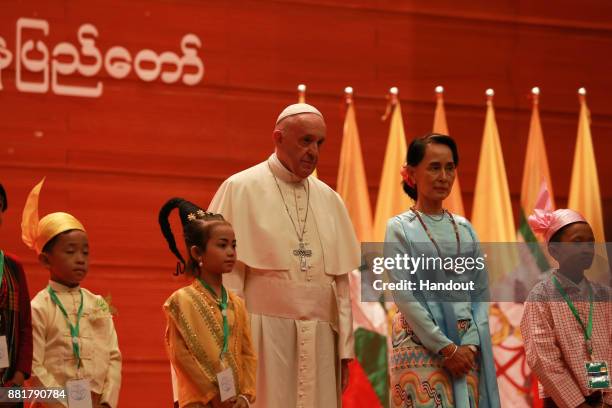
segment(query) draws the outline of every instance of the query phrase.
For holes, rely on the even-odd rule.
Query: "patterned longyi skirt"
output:
[[[394,317],[392,327],[392,342],[393,348],[390,361],[390,407],[395,408],[477,408],[479,375],[478,370],[470,371],[467,376],[468,394],[470,399],[471,407],[455,407],[454,402],[451,374],[443,366],[441,356],[426,349],[404,319],[400,311]],[[471,324],[471,320],[461,320],[457,322],[460,337],[467,332]]]

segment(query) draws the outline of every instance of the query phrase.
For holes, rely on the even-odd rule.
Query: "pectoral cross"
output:
[[[300,241],[299,245],[299,249],[298,249],[293,250],[294,257],[295,256],[299,257],[300,261],[300,269],[303,273],[307,271],[307,267],[306,258],[312,256],[312,251],[308,249],[306,249],[304,243]]]

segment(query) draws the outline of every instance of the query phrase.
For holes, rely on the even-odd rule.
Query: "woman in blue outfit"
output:
[[[421,258],[421,264],[389,270],[391,281],[414,281],[413,290],[394,291],[394,298],[398,311],[394,319],[392,336],[393,348],[390,365],[391,377],[391,407],[498,408],[500,404],[488,325],[487,275],[476,235],[471,225],[465,218],[450,213],[443,208],[443,200],[450,194],[458,161],[457,147],[453,139],[446,135],[430,134],[413,141],[409,146],[406,163],[402,169],[403,189],[416,203],[410,210],[388,220],[385,242],[385,256]],[[425,282],[437,284],[455,284],[460,290],[429,290],[420,285]]]

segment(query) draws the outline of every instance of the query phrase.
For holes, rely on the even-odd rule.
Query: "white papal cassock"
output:
[[[232,176],[223,183],[213,198],[208,211],[220,213],[233,225],[236,234],[238,261],[236,269],[224,278],[226,286],[244,298],[251,317],[253,340],[258,359],[256,407],[265,408],[310,407],[327,408],[341,405],[340,378],[340,359],[353,358],[354,352],[351,306],[347,273],[359,266],[359,246],[345,207],[339,195],[324,183],[312,176],[302,180],[285,168],[274,153],[268,160]],[[299,237],[306,222],[303,238],[305,253],[310,252],[310,256],[301,258],[293,252],[299,248]]]

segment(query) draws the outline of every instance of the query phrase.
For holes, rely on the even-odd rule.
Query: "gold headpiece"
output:
[[[32,190],[28,196],[23,212],[22,219],[22,240],[28,247],[36,251],[37,254],[40,254],[45,245],[55,236],[63,232],[71,230],[78,230],[85,231],[84,227],[80,221],[70,214],[63,212],[58,212],[49,214],[39,220],[38,210],[40,191],[45,180],[44,177]]]

